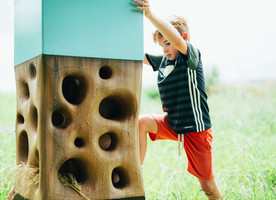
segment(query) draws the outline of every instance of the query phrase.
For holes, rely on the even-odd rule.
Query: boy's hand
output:
[[[150,7],[149,0],[134,0],[134,2],[141,6],[139,6],[135,7],[139,10],[141,10],[145,12],[145,15],[153,25],[157,28],[164,38],[172,44],[172,46],[182,53],[182,54],[187,55],[188,53],[188,48],[186,43],[185,40],[174,27],[174,26],[167,21],[162,19],[153,12],[151,11]]]
[[[134,2],[140,5],[142,6],[139,6],[135,7],[139,10],[141,10],[145,12],[145,16],[148,18],[152,17],[151,16],[151,13],[149,1],[147,0],[141,0],[143,1],[139,0],[134,0]]]

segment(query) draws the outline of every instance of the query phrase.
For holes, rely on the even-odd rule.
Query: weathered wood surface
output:
[[[41,55],[15,67],[17,94],[17,112],[16,129],[17,163],[25,163],[39,168],[39,183],[37,188],[33,188],[33,192],[24,197],[30,199],[61,199],[83,199],[77,192],[63,184],[59,174],[65,177],[71,174],[81,186],[81,192],[90,199],[119,199],[135,197],[142,200],[145,196],[139,162],[138,147],[138,119],[141,89],[141,79],[142,65],[141,61],[135,61],[87,58]],[[15,184],[15,192],[19,186]]]

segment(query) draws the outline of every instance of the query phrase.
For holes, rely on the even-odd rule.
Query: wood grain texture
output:
[[[33,189],[34,192],[23,197],[30,199],[83,199],[78,193],[61,182],[59,174],[65,177],[71,174],[81,186],[81,192],[91,199],[118,199],[140,197],[145,198],[143,183],[140,168],[138,146],[138,120],[141,91],[141,84],[142,62],[138,61],[104,59],[42,55],[15,67],[17,94],[17,115],[16,126],[17,160],[18,164],[22,162],[39,168],[39,187]],[[15,192],[17,187],[15,184]]]

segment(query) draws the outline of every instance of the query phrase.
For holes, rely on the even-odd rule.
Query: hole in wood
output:
[[[31,65],[30,63],[29,70],[29,71],[31,79],[37,78],[36,77],[36,68],[33,63]]]
[[[38,116],[36,107],[32,106],[31,107],[30,111],[31,121],[32,127],[36,130],[37,130]]]
[[[17,123],[22,124],[24,124],[24,117],[20,114],[18,112],[17,117]]]
[[[19,88],[19,94],[22,99],[27,100],[29,99],[30,95],[29,88],[28,84],[24,81],[19,82],[20,86],[19,85],[20,90]]]
[[[84,146],[84,140],[83,139],[78,137],[79,138],[76,138],[74,142],[75,146],[79,148]]]
[[[27,163],[29,150],[28,136],[26,131],[22,131],[19,135],[18,142],[18,153],[19,161],[25,163]]]
[[[62,84],[62,92],[64,97],[68,102],[72,104],[79,105],[83,100],[85,96],[87,88],[87,85],[85,79],[82,77],[72,75],[65,77]]]
[[[104,66],[100,68],[99,75],[102,79],[107,79],[111,78],[112,74],[112,71],[110,67],[108,66]]]
[[[64,129],[65,128],[70,124],[72,120],[70,114],[65,111],[66,110],[59,109],[55,111],[52,114],[52,123],[55,127]]]
[[[63,184],[65,179],[69,184],[70,184],[74,185],[74,181],[77,181],[77,183],[84,183],[87,178],[87,174],[86,169],[84,164],[81,160],[73,158],[68,160],[62,164],[58,171],[59,179]]]
[[[114,150],[116,148],[118,141],[116,134],[114,133],[108,132],[110,133],[106,133],[102,135],[99,139],[99,145],[101,149],[108,151]]]
[[[36,159],[36,165],[35,166],[39,167],[39,151],[37,149],[35,152],[36,157],[37,161]]]
[[[101,116],[107,119],[113,120],[117,120],[119,121],[127,119],[130,116],[136,111],[135,101],[132,95],[127,92],[123,93],[113,94],[107,97],[102,100],[99,106],[99,112]]]
[[[119,168],[115,168],[112,172],[111,179],[112,179],[112,183],[115,188],[122,188],[126,187],[129,181],[129,179],[126,172],[123,168],[117,167]]]
[[[52,117],[52,121],[53,125],[57,127],[61,127],[64,123],[65,120],[62,114],[63,113],[58,112],[60,111],[55,111],[54,113],[53,111]]]

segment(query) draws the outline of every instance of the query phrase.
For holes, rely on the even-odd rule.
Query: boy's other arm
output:
[[[158,71],[163,58],[163,55],[153,55],[146,53],[145,56],[146,62],[143,63],[145,64],[149,63],[147,64],[150,65],[152,67],[153,71]]]
[[[143,64],[150,65],[150,64],[145,54],[144,57]]]
[[[183,54],[186,55],[188,54],[188,48],[185,40],[184,40],[176,29],[170,23],[163,19],[158,16],[151,11],[149,1],[147,0],[140,1],[138,0],[133,0],[138,4],[144,6],[142,7],[137,6],[138,11],[139,10],[143,10],[145,13],[145,15],[151,22],[162,34],[171,44]]]

